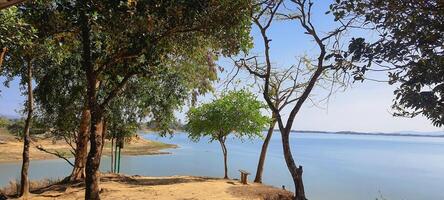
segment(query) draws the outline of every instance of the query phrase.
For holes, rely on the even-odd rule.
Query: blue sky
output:
[[[430,122],[421,116],[412,119],[406,118],[392,117],[390,107],[392,103],[393,93],[395,86],[391,86],[385,83],[366,81],[353,84],[344,91],[336,93],[332,96],[328,104],[324,103],[319,104],[321,108],[313,106],[309,103],[305,104],[296,119],[292,129],[303,130],[314,130],[337,131],[346,130],[355,131],[378,132],[417,131],[443,131],[443,128],[437,128],[432,126]],[[270,31],[272,62],[281,67],[287,67],[296,62],[296,57],[305,55],[312,57],[316,56],[317,49],[310,37],[302,33],[297,23],[278,22],[272,26]],[[20,92],[18,83],[15,79],[11,84],[10,88],[5,88],[2,84],[0,87],[0,114],[17,116],[19,115],[16,111],[21,109],[24,99]],[[328,7],[328,1],[315,1],[314,9],[313,22],[317,28],[318,32],[322,33],[332,29],[336,24],[332,22],[332,17],[324,14]],[[255,47],[251,50],[251,54],[260,55],[263,49],[260,36],[257,29],[253,28],[252,35],[255,42]],[[222,83],[226,80],[227,72],[233,68],[233,63],[228,59],[221,59],[218,64],[222,66],[227,70],[220,75]],[[359,36],[365,34],[365,37],[370,38],[374,36],[373,33],[369,33],[353,30],[345,37]],[[184,120],[184,113],[188,109],[185,109],[177,114],[180,119]],[[385,79],[385,74],[374,74],[373,76],[379,79]],[[238,78],[242,82],[249,76],[242,74]],[[322,94],[326,92],[315,88],[314,94]],[[209,101],[211,94],[200,99],[203,101]],[[0,77],[0,81],[5,80]],[[321,2],[321,4],[315,4]]]

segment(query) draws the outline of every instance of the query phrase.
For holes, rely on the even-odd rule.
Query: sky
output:
[[[425,132],[444,131],[444,129],[432,126],[428,120],[421,116],[414,118],[408,118],[392,117],[391,108],[393,97],[393,92],[396,87],[381,82],[365,81],[351,84],[346,90],[334,93],[328,103],[323,102],[316,106],[310,103],[306,103],[298,114],[293,125],[293,129],[300,130],[343,131],[382,132],[416,131]],[[271,54],[273,65],[284,68],[296,63],[296,58],[300,56],[317,57],[317,48],[311,38],[304,34],[296,22],[278,22],[273,24],[269,35],[271,39]],[[18,81],[14,79],[9,88],[0,85],[0,115],[19,116],[18,112],[23,106],[24,98],[20,91]],[[319,33],[325,33],[338,25],[333,22],[332,16],[323,14],[328,10],[328,1],[315,1],[313,17],[313,22]],[[224,82],[231,76],[227,73],[233,69],[232,60],[223,58],[217,62],[226,70],[220,74],[220,83],[216,84],[216,88],[220,91]],[[261,38],[257,29],[253,27],[252,34],[255,46],[250,52],[253,55],[261,55],[263,50]],[[359,36],[369,38],[375,37],[374,33],[363,32],[358,30],[352,30],[343,37],[348,38]],[[244,81],[251,81],[246,73],[238,75],[241,87]],[[185,122],[186,107],[177,113],[178,118]],[[312,94],[322,96],[326,92],[316,87]],[[372,78],[386,79],[386,74],[374,74]],[[199,99],[203,102],[210,101],[213,97],[208,95]],[[288,110],[284,111],[284,117],[288,114]],[[3,83],[5,78],[0,78]]]

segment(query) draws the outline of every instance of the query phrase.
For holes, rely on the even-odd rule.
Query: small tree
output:
[[[197,108],[191,108],[188,114],[188,122],[185,129],[189,132],[189,138],[194,141],[198,141],[203,137],[208,136],[211,142],[217,140],[221,146],[224,158],[224,178],[228,180],[227,154],[227,150],[225,142],[228,135],[232,134],[238,138],[242,139],[246,137],[250,139],[262,136],[261,132],[265,126],[269,121],[268,117],[262,115],[260,109],[264,107],[262,103],[258,101],[254,95],[248,92],[242,90],[229,92],[213,102],[203,105]]]
[[[6,78],[4,83],[7,87],[13,78],[19,78],[24,91],[23,92],[27,97],[24,110],[27,114],[23,130],[23,147],[21,176],[20,187],[20,196],[26,199],[29,194],[29,188],[28,173],[30,158],[29,150],[31,141],[30,134],[30,129],[32,125],[33,112],[34,108],[33,85],[33,79],[35,76],[35,69],[45,63],[43,55],[47,55],[46,50],[47,45],[44,40],[38,36],[38,30],[30,24],[28,22],[27,15],[16,7],[0,11],[0,21],[2,22],[0,26],[0,45],[3,49],[1,53],[1,59],[2,65],[0,69],[0,76],[5,76]],[[8,55],[4,54],[8,51]]]

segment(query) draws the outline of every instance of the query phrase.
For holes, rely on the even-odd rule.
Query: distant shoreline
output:
[[[146,155],[151,155],[170,154],[170,152],[163,150],[177,148],[178,146],[174,144],[168,144],[139,137],[132,137],[130,142],[126,142],[125,146],[122,150],[122,154],[127,156]],[[30,153],[31,160],[44,160],[59,159],[55,156],[38,150],[37,146],[41,146],[52,152],[57,151],[69,159],[73,156],[70,152],[71,147],[63,140],[59,140],[53,141],[52,138],[37,138],[36,136],[31,144]],[[0,164],[9,163],[15,163],[21,161],[22,157],[23,142],[19,141],[13,136],[6,132],[3,132],[0,127]],[[107,139],[103,149],[103,155],[110,156],[111,152],[110,147],[110,141]]]
[[[426,134],[422,134],[394,133],[372,133],[364,132],[344,131],[335,131],[337,132],[331,131],[322,131],[302,130],[291,130],[291,133],[313,133],[328,134],[332,134],[351,135],[361,135],[380,136],[391,136],[410,137],[429,137],[440,138],[444,138],[444,134],[436,135]],[[275,131],[280,131],[276,129],[275,129]]]
[[[444,138],[444,130],[442,134],[438,134],[434,135],[435,134],[431,134],[423,133],[425,134],[404,133],[388,133],[378,132],[374,133],[366,132],[346,131],[325,131],[305,130],[291,130],[291,133],[313,133],[324,134],[345,135],[359,135],[380,136],[389,136],[410,137],[425,137],[440,138]],[[148,129],[142,130],[144,129],[140,130],[143,134],[152,134],[159,133],[154,130]],[[184,130],[174,130],[175,134],[176,133],[186,132]],[[279,129],[274,129],[275,132],[279,132]],[[263,129],[264,133],[265,132],[269,130]]]

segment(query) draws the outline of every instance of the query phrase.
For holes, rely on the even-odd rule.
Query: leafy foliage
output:
[[[26,84],[26,67],[32,59],[35,59],[40,46],[34,44],[37,38],[36,35],[36,29],[31,25],[27,23],[22,12],[14,6],[0,11],[0,21],[3,21],[0,25],[0,48],[8,48],[7,52],[3,62],[2,68],[0,70],[0,74],[7,78],[4,84],[7,85],[14,77],[18,76],[23,77],[21,80],[22,84]]]
[[[158,123],[161,130],[168,131],[168,126],[174,119],[173,111],[181,106],[190,95],[194,101],[196,95],[205,93],[212,90],[211,82],[217,79],[214,62],[220,54],[233,54],[241,50],[245,51],[251,47],[249,32],[250,25],[248,11],[249,1],[222,1],[218,2],[204,1],[141,1],[129,6],[126,1],[102,1],[88,9],[91,26],[92,61],[100,83],[97,94],[98,101],[106,101],[110,94],[122,85],[121,94],[108,105],[109,126],[115,119],[117,124],[111,126],[124,130],[125,122],[134,130],[135,123],[146,117],[150,117]],[[51,42],[50,50],[53,54],[53,60],[38,79],[39,85],[36,90],[37,101],[45,116],[61,130],[73,130],[78,123],[79,113],[85,101],[86,90],[85,71],[81,67],[81,47],[79,31],[79,1],[56,1],[46,1],[30,2],[21,8],[28,11],[34,17],[29,19],[33,26],[38,27],[40,37],[47,37]],[[130,81],[126,84],[121,84],[126,78]],[[226,18],[228,12],[232,18]],[[27,10],[26,6],[34,9]]]
[[[357,68],[358,77],[364,77],[365,72],[371,70],[388,71],[389,83],[399,85],[395,92],[394,108],[396,116],[403,116],[412,117],[421,114],[431,120],[435,126],[444,126],[444,8],[441,2],[436,0],[426,1],[415,1],[381,0],[372,1],[360,0],[339,0],[331,6],[338,20],[352,16],[361,18],[366,28],[374,29],[380,36],[374,41],[368,41],[364,38],[356,38],[350,44],[348,54],[352,61],[359,61],[365,64]]]
[[[10,124],[6,127],[10,133],[21,138],[23,138],[23,132],[25,124],[25,121],[22,119],[18,119],[20,120],[15,120],[9,123]],[[44,124],[37,121],[33,123],[33,127],[31,128],[30,129],[30,134],[33,135],[44,134],[48,130]]]
[[[8,119],[3,117],[0,117],[0,128],[4,128],[8,126],[12,123],[11,120]]]
[[[262,137],[261,133],[265,125],[269,123],[269,119],[261,114],[260,109],[264,108],[263,104],[257,100],[255,96],[248,92],[243,90],[239,91],[231,91],[212,102],[196,108],[191,108],[187,115],[188,117],[188,122],[186,126],[190,139],[196,141],[205,136],[209,136],[211,141],[216,140],[224,140],[231,133],[238,138],[249,137],[247,138]]]

